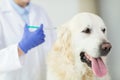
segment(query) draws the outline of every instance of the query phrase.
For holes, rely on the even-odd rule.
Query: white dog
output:
[[[106,56],[109,52],[111,48],[111,44],[109,42],[106,37],[106,27],[102,19],[96,15],[91,13],[80,13],[74,17],[68,22],[59,28],[58,35],[57,39],[52,49],[48,55],[47,60],[47,80],[108,80],[107,75],[108,77],[108,70],[106,67],[105,62],[105,58]]]

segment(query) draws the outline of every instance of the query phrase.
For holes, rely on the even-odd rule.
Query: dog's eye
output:
[[[102,32],[105,33],[106,29],[104,29],[106,28],[102,29]]]
[[[89,34],[91,33],[91,29],[90,28],[86,28],[86,29],[81,32],[83,32]]]

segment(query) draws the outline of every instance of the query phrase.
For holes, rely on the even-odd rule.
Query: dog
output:
[[[76,15],[70,20],[66,23],[60,27],[58,29],[57,39],[51,50],[48,54],[47,59],[47,80],[109,80],[109,75],[106,63],[106,57],[110,51],[112,46],[111,45],[106,36],[107,32],[107,29],[102,19],[98,16],[92,13],[84,12],[86,13],[80,13]]]

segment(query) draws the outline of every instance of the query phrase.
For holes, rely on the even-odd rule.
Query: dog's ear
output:
[[[53,48],[55,52],[56,53],[60,55],[64,55],[64,57],[66,57],[68,63],[73,64],[74,64],[74,59],[73,54],[74,56],[71,44],[71,32],[68,28],[70,27],[66,26],[68,27],[64,26],[61,26],[63,27],[60,27],[58,33],[57,40]]]
[[[67,28],[69,27],[63,26],[62,26],[58,28],[57,40],[55,44],[55,48],[54,46],[55,51],[59,51],[62,52],[60,51],[64,52],[64,50],[66,50],[71,47],[71,33],[69,29]]]

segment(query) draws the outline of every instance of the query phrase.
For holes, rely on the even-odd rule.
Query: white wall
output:
[[[109,68],[111,70],[109,70],[111,74],[112,78],[112,80],[120,80],[120,0],[100,0],[100,13],[107,25],[108,29],[108,36],[110,40],[112,43],[112,49],[111,54],[109,54],[108,62]]]
[[[79,0],[31,0],[31,1],[36,3],[42,5],[48,13],[53,22],[53,24],[55,27],[60,25],[66,22],[67,21],[77,13],[78,13],[79,9]]]

